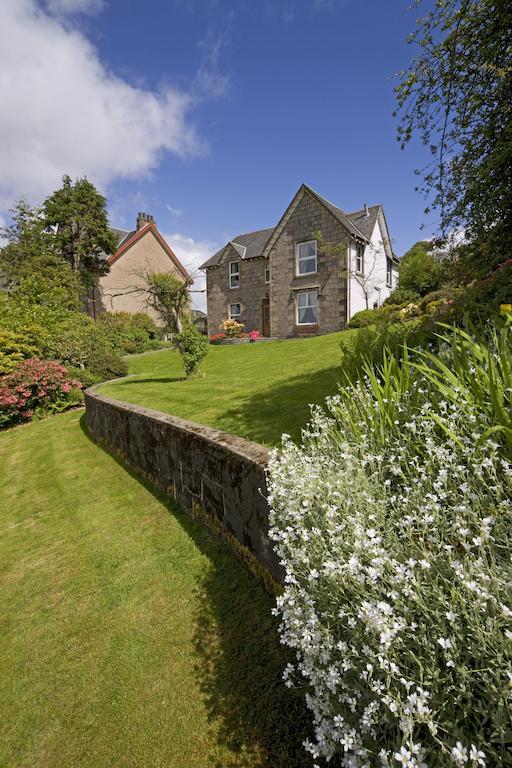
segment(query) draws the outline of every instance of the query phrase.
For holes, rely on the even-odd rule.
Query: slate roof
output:
[[[345,214],[369,241],[378,217],[381,206],[380,205],[368,206],[368,216],[364,209],[354,212]]]
[[[374,229],[381,206],[375,205],[368,208],[368,216],[365,209],[350,213],[345,212],[324,198],[307,185],[302,186],[306,190],[319,200],[343,225],[353,236],[369,240]],[[227,246],[231,244],[244,260],[261,256],[267,242],[274,231],[275,227],[259,231],[238,235],[214,254],[211,258],[201,265],[200,269],[206,269],[218,264]]]
[[[348,214],[320,195],[309,187],[305,187],[327,208],[340,221],[351,234],[357,236],[369,239],[369,235],[364,234],[362,231],[352,219],[350,214]]]
[[[260,256],[267,241],[275,227],[256,231],[239,235],[235,237],[228,243],[224,246],[199,268],[203,269],[214,266],[218,263],[226,247],[231,243],[243,260],[254,258]]]
[[[135,233],[135,231],[130,232],[122,229],[111,227],[111,230],[117,239],[117,245],[118,247],[127,239],[132,237]]]

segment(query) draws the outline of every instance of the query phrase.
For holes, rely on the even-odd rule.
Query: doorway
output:
[[[261,330],[262,336],[266,337],[270,337],[270,314],[269,299],[263,299],[261,305]]]

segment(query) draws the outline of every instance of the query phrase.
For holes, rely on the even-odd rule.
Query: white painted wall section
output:
[[[380,306],[398,284],[398,271],[393,263],[391,285],[387,285],[387,262],[392,250],[387,235],[385,221],[381,213],[376,222],[370,240],[364,251],[364,274],[360,275],[356,273],[356,251],[352,245],[349,249],[350,274],[349,279],[349,306],[348,319],[358,312],[367,308],[372,309],[376,306]]]

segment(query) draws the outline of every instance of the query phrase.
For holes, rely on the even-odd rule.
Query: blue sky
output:
[[[0,95],[5,106],[0,123],[0,163],[8,170],[0,184],[0,216],[4,216],[13,199],[22,194],[35,202],[58,185],[61,174],[86,175],[107,194],[112,224],[130,227],[138,210],[151,212],[179,255],[193,267],[212,250],[237,233],[274,225],[302,181],[348,211],[378,202],[384,205],[396,253],[400,255],[414,242],[430,233],[422,229],[424,201],[414,190],[416,180],[413,171],[427,160],[423,149],[416,144],[401,152],[395,137],[393,75],[408,64],[413,53],[405,38],[413,30],[418,10],[408,10],[409,0],[144,0],[3,0],[0,15]]]

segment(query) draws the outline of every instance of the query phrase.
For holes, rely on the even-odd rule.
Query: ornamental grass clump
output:
[[[502,405],[510,405],[510,392],[504,384],[512,361],[512,328],[509,323],[479,339],[456,329],[442,333],[440,358],[432,354],[388,356],[378,371],[367,366],[365,378],[328,399],[325,410],[316,406],[300,447],[284,437],[282,453],[274,453],[269,470],[269,500],[271,507],[271,535],[285,570],[285,588],[277,603],[282,641],[295,651],[296,661],[283,672],[287,685],[305,685],[307,703],[312,713],[315,739],[305,745],[314,762],[361,768],[392,766],[443,768],[451,766],[512,766],[512,506],[512,468]],[[473,378],[487,377],[490,389],[469,387],[464,373],[472,369]],[[441,362],[460,381],[437,374]],[[465,348],[463,360],[455,361],[455,350]]]

